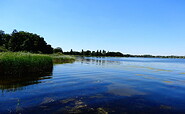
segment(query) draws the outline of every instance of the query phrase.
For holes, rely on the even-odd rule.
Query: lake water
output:
[[[87,57],[83,58],[79,58],[75,63],[62,64],[54,65],[53,72],[51,76],[36,77],[27,79],[20,79],[10,83],[6,83],[2,80],[0,80],[0,113],[97,113],[101,114],[112,113],[179,113],[185,113],[185,59],[172,59],[150,58],[126,58],[108,57],[104,58]]]

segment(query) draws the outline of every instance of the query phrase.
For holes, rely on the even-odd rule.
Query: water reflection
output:
[[[169,62],[171,61],[158,63],[151,61],[163,61],[163,59],[158,59],[149,61],[149,59],[144,60],[140,59],[133,61],[133,58],[98,58],[87,57],[83,58],[79,58],[78,61],[72,64],[60,64],[54,66],[53,76],[43,76],[20,79],[7,79],[5,80],[1,79],[0,84],[0,88],[4,91],[15,91],[13,92],[5,92],[0,99],[0,113],[9,111],[19,113],[157,113],[162,113],[185,112],[185,90],[185,81],[184,72],[185,66],[179,63]],[[16,90],[25,89],[21,91]]]
[[[41,80],[46,79],[51,79],[52,72],[43,73],[46,75],[27,75],[23,77],[14,77],[2,76],[0,79],[0,90],[2,90],[2,93],[7,92],[13,91],[22,90],[27,86],[29,85],[38,84],[42,82]]]
[[[117,65],[123,64],[120,62],[122,61],[118,61],[106,60],[106,57],[83,57],[78,59],[80,60],[79,61],[83,64],[91,64],[103,66],[110,65],[114,65],[112,64]]]

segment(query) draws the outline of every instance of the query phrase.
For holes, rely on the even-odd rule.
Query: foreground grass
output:
[[[0,76],[2,76],[7,75],[12,77],[16,76],[24,76],[34,74],[38,74],[38,75],[42,74],[51,73],[53,67],[52,58],[50,56],[37,54],[26,53],[16,52],[18,53],[10,52],[2,52],[4,53],[0,53]]]
[[[28,75],[47,75],[52,73],[53,65],[54,64],[59,64],[63,63],[74,62],[75,61],[75,57],[59,54],[43,55],[45,54],[35,54],[19,52],[1,52],[0,55],[0,77],[5,76],[15,77],[20,76],[18,77],[24,76],[24,77]]]

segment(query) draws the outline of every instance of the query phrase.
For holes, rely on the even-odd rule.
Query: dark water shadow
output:
[[[23,76],[19,77],[15,76],[0,76],[0,90],[2,91],[2,95],[4,92],[9,92],[13,91],[22,90],[27,86],[35,84],[38,84],[42,82],[41,80],[47,79],[51,79],[52,77],[51,78],[52,74],[52,68],[50,71],[42,72],[42,74],[27,74]]]

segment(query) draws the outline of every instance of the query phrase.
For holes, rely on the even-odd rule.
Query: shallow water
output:
[[[102,114],[111,113],[185,113],[185,59],[171,59],[149,58],[125,58],[109,57],[103,58],[88,57],[84,58],[80,58],[74,63],[54,65],[52,76],[47,76],[30,79],[22,79],[15,83],[10,83],[0,79],[0,113],[54,113],[98,113]]]

